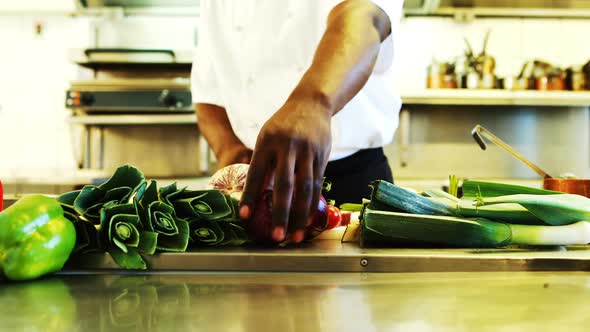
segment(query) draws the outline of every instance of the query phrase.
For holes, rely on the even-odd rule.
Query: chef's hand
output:
[[[293,242],[298,243],[304,239],[304,229],[311,215],[316,211],[323,180],[323,175],[328,159],[331,147],[331,122],[332,112],[325,104],[311,97],[292,97],[265,123],[258,136],[247,178],[239,215],[244,219],[250,218],[254,207],[269,180],[274,178],[272,218],[273,222],[272,238],[278,242],[283,241],[287,233],[291,233]]]
[[[249,149],[244,145],[240,142],[225,146],[223,150],[220,150],[219,156],[217,158],[217,164],[218,168],[222,168],[226,166],[234,164],[239,163],[249,164],[252,157],[253,151]]]
[[[322,178],[331,147],[330,121],[332,116],[344,107],[363,87],[373,71],[380,49],[380,45],[391,33],[391,23],[387,14],[371,0],[347,0],[333,8],[327,18],[327,27],[317,48],[312,63],[283,107],[270,118],[259,134],[249,170],[239,215],[245,219],[249,219],[253,208],[268,180],[274,178],[273,209],[273,240],[282,242],[287,232],[291,232],[294,243],[303,240],[306,221],[316,209],[322,184]]]

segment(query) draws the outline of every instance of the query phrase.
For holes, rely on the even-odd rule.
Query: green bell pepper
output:
[[[9,279],[16,280],[22,280],[33,279],[49,273],[56,272],[62,268],[73,249],[76,241],[76,233],[73,224],[65,218],[63,209],[55,199],[40,195],[30,195],[24,197],[8,208],[0,214],[0,273]]]

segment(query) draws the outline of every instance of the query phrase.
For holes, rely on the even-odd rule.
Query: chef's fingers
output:
[[[243,219],[248,219],[251,217],[255,204],[258,200],[265,186],[265,182],[267,178],[267,174],[270,170],[272,165],[272,152],[269,150],[265,150],[255,149],[249,168],[243,193],[241,198],[239,215]]]
[[[313,219],[318,208],[321,192],[323,188],[324,179],[324,175],[328,160],[330,151],[329,149],[326,151],[319,151],[314,160],[313,166],[314,178],[314,185],[313,194],[311,202],[310,215],[309,214],[308,224],[313,223]],[[327,219],[326,224],[327,226]]]
[[[295,243],[301,242],[304,238],[304,230],[310,213],[310,209],[314,188],[313,154],[308,147],[304,147],[296,162],[295,189],[293,201],[293,208],[291,213],[291,217],[289,225],[289,229],[293,232],[292,239]]]
[[[272,215],[272,221],[273,225],[272,236],[273,240],[279,242],[285,239],[293,195],[295,175],[294,174],[296,155],[293,150],[287,148],[281,152],[278,153],[276,164],[273,198]]]
[[[311,224],[316,213],[322,188],[323,188],[323,179],[324,167],[322,162],[316,158],[313,163],[313,178],[314,178],[312,195],[310,204],[312,205],[310,209],[309,214],[308,224]]]

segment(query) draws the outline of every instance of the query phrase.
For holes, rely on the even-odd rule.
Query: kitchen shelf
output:
[[[457,89],[422,89],[424,90],[408,91],[402,93],[402,99],[404,104],[442,105],[479,105],[534,106],[559,106],[586,107],[590,106],[590,91],[586,92],[570,91],[539,91],[529,90],[519,91],[497,90],[479,90]]]
[[[87,115],[70,117],[68,122],[72,124],[93,125],[143,125],[166,124],[170,125],[175,124],[196,124],[197,120],[195,114],[175,114],[153,115]]]
[[[584,19],[590,17],[590,10],[586,8],[548,8],[544,7],[518,8],[512,7],[508,8],[496,7],[485,7],[481,6],[473,7],[446,7],[446,6],[429,13],[410,13],[406,16],[425,16],[454,17],[460,21],[469,21],[479,17],[512,18],[516,17],[523,18],[555,18]]]

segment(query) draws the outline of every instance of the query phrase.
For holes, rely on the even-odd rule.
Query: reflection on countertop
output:
[[[25,283],[4,283],[0,288],[0,319],[3,329],[35,331],[192,331],[479,331],[558,331],[567,326],[567,331],[585,331],[590,317],[586,307],[590,302],[590,275],[586,273],[533,272],[455,273],[373,274],[350,273],[332,274],[235,273],[165,274],[133,275],[127,274],[67,275]]]

